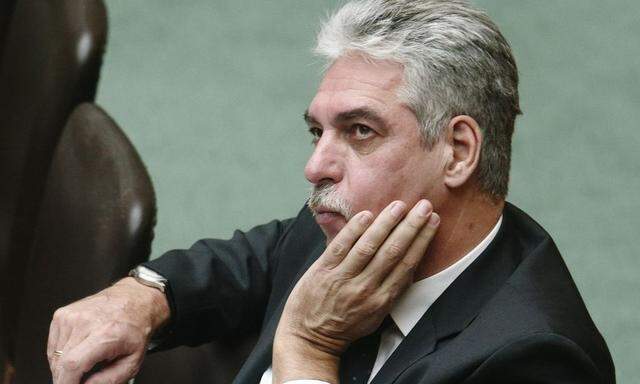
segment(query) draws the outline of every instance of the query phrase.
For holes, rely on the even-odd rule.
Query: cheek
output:
[[[404,161],[404,167],[401,162],[390,159],[386,161],[372,161],[367,163],[367,167],[359,168],[352,172],[349,183],[349,188],[353,196],[353,204],[357,211],[365,210],[369,210],[376,215],[392,201],[405,198],[404,192],[407,192],[412,189],[412,173]]]
[[[353,204],[356,211],[367,209],[376,215],[390,203],[395,200],[401,200],[412,206],[421,198],[431,198],[439,180],[440,173],[435,165],[437,160],[428,156],[417,156],[408,159],[388,155],[367,159],[366,164],[354,169],[350,176],[349,188],[353,195]]]

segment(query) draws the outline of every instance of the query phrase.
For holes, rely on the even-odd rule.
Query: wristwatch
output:
[[[133,269],[129,272],[128,276],[132,277],[138,282],[144,285],[155,288],[159,290],[164,294],[168,281],[166,278],[154,271],[144,266],[140,265]]]

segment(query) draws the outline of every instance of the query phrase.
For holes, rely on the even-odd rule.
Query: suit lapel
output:
[[[429,354],[434,350],[437,341],[435,328],[432,316],[426,313],[388,359],[381,369],[372,380],[371,384],[390,383],[402,372],[420,358]]]
[[[290,285],[286,294],[281,298],[277,308],[271,317],[267,322],[262,331],[256,345],[233,382],[234,384],[254,383],[258,383],[263,374],[271,365],[273,344],[276,330],[285,305],[290,293],[302,276],[317,259],[326,248],[322,242],[312,251],[311,256],[300,270]]]
[[[374,378],[371,384],[391,383],[403,372],[419,360],[436,351],[438,342],[448,337],[452,337],[464,330],[475,318],[484,304],[491,298],[513,272],[520,261],[519,245],[509,229],[512,224],[512,217],[506,208],[503,214],[503,222],[499,231],[494,240],[487,248],[445,291],[434,303],[396,349]]]

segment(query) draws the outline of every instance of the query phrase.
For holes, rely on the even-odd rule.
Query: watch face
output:
[[[166,282],[167,280],[163,276],[152,270],[143,266],[138,266],[140,267],[136,268],[138,275],[139,276],[145,279],[158,282]]]
[[[144,285],[158,289],[164,293],[165,288],[167,280],[165,278],[154,271],[147,268],[143,266],[139,266],[132,270],[129,276],[132,276],[140,283]]]

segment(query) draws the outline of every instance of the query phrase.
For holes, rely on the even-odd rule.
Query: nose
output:
[[[316,144],[314,151],[308,161],[304,170],[306,179],[311,183],[315,185],[321,182],[328,182],[337,183],[341,180],[343,175],[342,164],[342,157],[340,154],[339,145],[328,130],[325,131]]]

